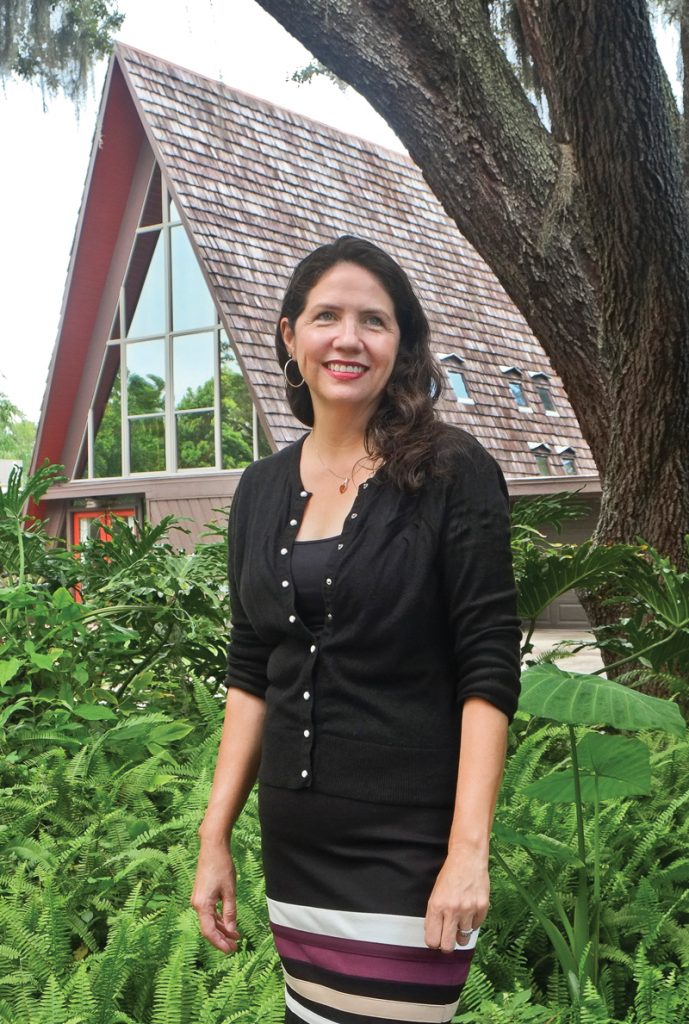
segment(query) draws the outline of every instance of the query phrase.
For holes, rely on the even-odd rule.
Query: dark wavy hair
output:
[[[275,334],[276,351],[279,364],[283,371],[289,356],[280,327],[281,320],[286,317],[292,329],[306,305],[309,293],[325,273],[341,262],[354,263],[375,276],[391,298],[400,332],[400,344],[394,367],[379,405],[368,423],[365,436],[366,451],[384,461],[380,474],[404,491],[416,492],[428,478],[445,472],[443,454],[452,435],[455,448],[462,432],[453,430],[439,420],[435,407],[443,389],[442,373],[431,353],[429,323],[407,275],[395,260],[379,247],[362,238],[346,235],[317,248],[300,261],[293,272],[284,296]],[[308,385],[298,388],[286,387],[286,397],[295,416],[305,425],[314,426],[314,411]]]

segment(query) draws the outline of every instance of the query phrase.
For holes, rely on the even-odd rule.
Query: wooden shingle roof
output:
[[[485,262],[465,240],[428,187],[417,167],[406,157],[245,94],[119,43],[114,51],[155,154],[185,222],[220,309],[223,320],[275,444],[280,448],[300,435],[303,428],[293,418],[285,399],[283,378],[274,356],[273,335],[282,294],[295,263],[315,246],[346,232],[366,237],[392,253],[410,274],[431,322],[436,355],[454,353],[463,358],[462,370],[474,405],[456,402],[449,384],[441,407],[442,416],[469,429],[498,459],[510,478],[537,475],[529,443],[547,443],[553,451],[570,445],[575,450],[579,473],[595,473],[595,467],[559,380],[529,328]],[[519,411],[501,366],[521,369],[520,381],[532,412]],[[546,415],[535,388],[544,381],[528,374],[545,372],[558,415]]]

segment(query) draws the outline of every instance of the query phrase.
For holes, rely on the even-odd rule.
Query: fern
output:
[[[188,910],[178,918],[176,934],[167,962],[158,973],[156,980],[152,1024],[184,1024],[191,1019],[196,989],[203,986],[200,980],[200,974],[195,967],[200,939],[197,919],[193,911]]]

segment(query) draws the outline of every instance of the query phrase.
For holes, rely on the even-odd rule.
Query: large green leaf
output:
[[[625,572],[625,583],[629,588],[631,599],[640,599],[653,611],[655,616],[660,619],[672,629],[685,630],[689,629],[689,573],[680,573],[670,561],[652,548],[648,548],[645,555],[630,561]]]
[[[148,739],[153,742],[164,745],[178,740],[189,734],[193,729],[193,725],[180,721],[160,724],[151,729]]]
[[[687,728],[677,706],[673,702],[640,693],[612,680],[597,676],[564,671],[553,664],[544,664],[530,667],[523,673],[519,709],[534,716],[574,725],[611,726],[618,729],[638,731],[656,729],[682,736]]]
[[[645,795],[651,792],[651,773],[649,751],[645,744],[638,740],[624,737],[587,733],[577,745],[581,797],[585,802],[603,801],[636,795]],[[554,772],[524,787],[525,795],[550,803],[575,803],[574,773],[572,769]]]
[[[611,574],[620,573],[632,549],[625,545],[604,546],[592,547],[591,542],[587,541],[578,546],[565,546],[545,554],[534,548],[525,561],[519,577],[518,613],[525,620],[535,620],[554,600],[571,589],[579,587],[591,589],[604,582],[609,582]]]
[[[104,720],[116,720],[117,716],[113,710],[105,705],[95,704],[79,704],[74,707],[73,712],[79,717],[85,720],[91,721]]]
[[[0,662],[0,685],[2,685],[15,676],[22,664],[20,660],[14,657],[10,657]]]
[[[0,728],[2,728],[15,711],[23,709],[28,703],[27,698],[21,698],[14,703],[7,706],[0,711]]]

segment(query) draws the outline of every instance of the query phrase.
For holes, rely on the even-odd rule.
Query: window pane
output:
[[[130,444],[130,469],[131,473],[165,471],[165,449],[164,420],[162,416],[129,420]]]
[[[253,408],[249,392],[240,369],[225,333],[221,332],[220,338],[221,356],[221,409],[222,469],[242,468],[253,461]]]
[[[215,463],[214,416],[213,412],[181,413],[176,414],[177,437],[178,469],[184,469],[207,467],[213,467]]]
[[[460,371],[450,371],[449,376],[455,396],[460,400],[468,399],[470,397],[466,385],[463,375]]]
[[[127,334],[128,338],[141,337],[163,333],[166,329],[165,299],[164,252],[163,234],[157,230],[138,235],[127,278],[125,290],[127,316],[129,327]]]
[[[548,412],[555,412],[556,410],[549,390],[545,387],[538,387],[537,390],[545,411]]]
[[[94,476],[98,478],[121,476],[122,472],[121,427],[121,382],[119,364],[119,348],[112,349],[113,355],[106,360],[102,382],[114,372],[111,388],[104,407],[100,411],[97,406],[98,394],[94,405],[94,426],[96,431],[94,442]]]
[[[547,456],[540,455],[536,455],[536,461],[539,473],[542,475],[551,475],[550,466],[548,461]]]
[[[173,365],[175,404],[175,409],[190,409],[214,406],[214,335],[210,333],[179,336],[173,339]]]
[[[184,330],[213,325],[217,319],[213,303],[196,258],[186,234],[185,228],[181,225],[170,229],[171,244],[173,325],[173,330]]]
[[[154,170],[148,196],[144,206],[140,224],[141,226],[156,225],[162,223],[162,206],[161,183],[160,169],[156,166]]]
[[[171,223],[176,223],[180,221],[180,216],[178,211],[172,199],[170,199],[169,204],[169,219]]]
[[[150,341],[127,345],[126,353],[128,377],[128,412],[130,416],[165,411],[165,363],[163,338]]]
[[[509,381],[509,387],[519,407],[529,407],[523,392],[522,386],[519,382],[513,381]]]
[[[562,462],[563,466],[567,475],[576,475],[577,471],[575,462],[574,458],[570,457],[563,457]]]

